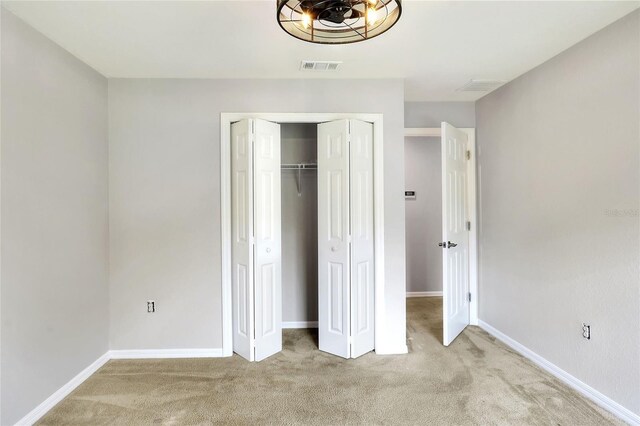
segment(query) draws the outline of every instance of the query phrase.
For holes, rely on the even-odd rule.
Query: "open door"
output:
[[[231,127],[231,145],[232,257],[232,303],[233,351],[250,361],[259,361],[282,350],[281,299],[281,275],[280,130],[279,125],[265,121],[249,119],[233,123]]]
[[[319,288],[318,309],[319,349],[346,358],[356,357],[374,349],[374,340],[373,197],[373,124],[352,120],[339,120],[318,125],[318,260]]]
[[[442,150],[443,242],[439,243],[443,250],[443,343],[446,347],[459,335],[470,322],[469,281],[469,232],[467,226],[468,217],[467,176],[467,163],[468,137],[466,133],[443,121],[441,143]]]

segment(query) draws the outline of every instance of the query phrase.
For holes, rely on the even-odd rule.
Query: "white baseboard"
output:
[[[442,291],[423,291],[421,292],[406,292],[406,297],[408,298],[423,297],[442,297]]]
[[[282,328],[285,329],[293,329],[314,328],[318,328],[318,321],[293,321],[291,322],[283,322],[282,324]]]
[[[151,359],[174,358],[218,358],[224,356],[222,348],[214,348],[212,349],[177,349],[125,350],[110,350],[110,359]]]
[[[76,388],[90,376],[94,373],[110,359],[109,352],[107,352],[83,370],[49,397],[15,424],[28,426],[32,425]]]
[[[376,355],[399,355],[406,354],[410,351],[408,351],[408,347],[406,344],[404,345],[385,347],[375,347],[375,351]]]
[[[513,339],[481,320],[479,320],[479,326],[488,333],[492,335],[537,365],[562,381],[616,416],[632,425],[640,425],[640,416],[616,402],[560,368]]]

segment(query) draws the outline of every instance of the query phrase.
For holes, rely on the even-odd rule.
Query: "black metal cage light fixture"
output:
[[[401,0],[278,0],[277,17],[279,23],[283,30],[296,38],[309,42],[323,44],[344,44],[362,41],[375,37],[383,33],[393,26],[399,20],[402,11]]]

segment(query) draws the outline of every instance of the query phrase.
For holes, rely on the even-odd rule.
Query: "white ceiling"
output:
[[[3,1],[7,8],[57,43],[107,77],[150,78],[404,78],[407,101],[468,101],[478,99],[486,93],[455,91],[471,78],[510,80],[533,68],[640,6],[639,1],[574,1],[564,2],[542,1],[511,2],[455,1],[403,1],[403,15],[398,24],[388,32],[375,39],[350,45],[336,46],[315,45],[296,40],[282,31],[275,20],[276,1],[237,1],[144,1],[140,2],[128,1]],[[340,70],[333,73],[304,72],[299,70],[300,60],[332,60],[345,61]]]

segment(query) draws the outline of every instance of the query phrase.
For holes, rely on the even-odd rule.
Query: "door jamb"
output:
[[[220,118],[221,137],[220,144],[221,210],[222,310],[222,323],[223,327],[222,346],[223,356],[229,356],[233,355],[232,331],[231,232],[231,157],[231,123],[244,119],[261,119],[281,123],[316,123],[344,119],[355,119],[373,123],[374,167],[374,260],[375,310],[374,314],[375,340],[375,349],[384,348],[382,325],[384,319],[383,315],[385,311],[384,250],[384,217],[383,114],[351,113],[221,113]]]
[[[468,135],[468,150],[470,151],[471,159],[468,164],[468,180],[467,185],[469,189],[468,195],[469,211],[469,217],[468,219],[471,223],[471,228],[469,236],[469,286],[471,295],[470,314],[470,325],[478,325],[478,301],[479,297],[478,276],[478,233],[479,227],[477,197],[477,177],[476,172],[477,164],[475,128],[459,128]],[[405,137],[441,137],[441,127],[436,128],[405,128]]]

